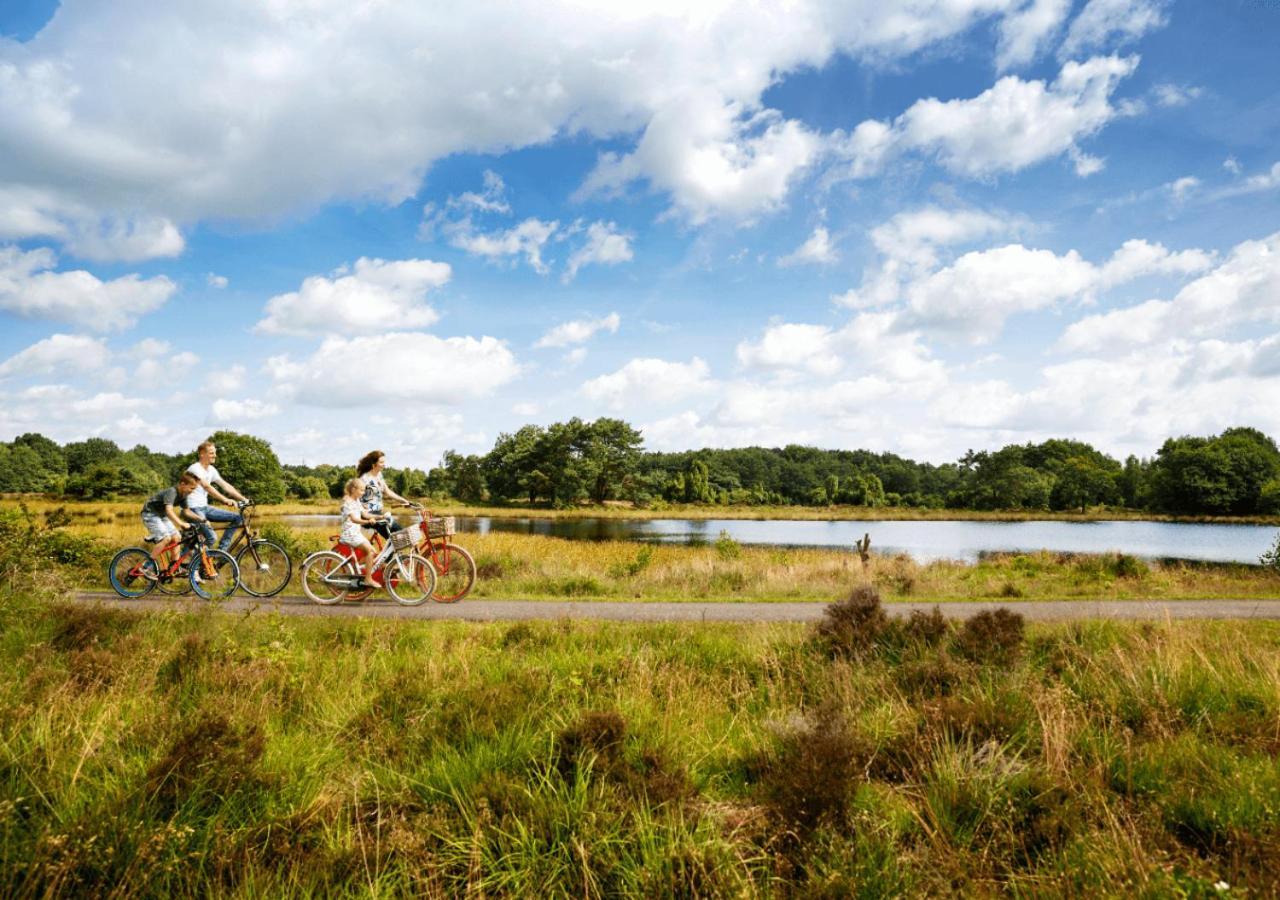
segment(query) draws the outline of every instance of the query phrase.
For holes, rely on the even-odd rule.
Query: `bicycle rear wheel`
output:
[[[192,588],[189,577],[188,567],[190,560],[186,562],[179,561],[179,565],[173,566],[169,560],[161,567],[157,584],[157,590],[168,595],[181,596],[191,593]],[[172,553],[176,554],[181,552],[175,549]]]
[[[419,606],[431,597],[436,587],[436,572],[429,561],[416,553],[408,553],[395,556],[384,564],[383,571],[384,584],[391,595],[399,604],[406,606]]]
[[[189,577],[191,585],[196,594],[206,600],[224,599],[234,593],[239,584],[239,570],[234,558],[223,550],[206,550],[207,565],[197,553],[191,560]]]
[[[263,539],[256,539],[239,551],[236,558],[241,578],[241,588],[254,597],[271,597],[281,592],[288,583],[292,572],[292,563],[286,551],[276,543]]]
[[[446,603],[456,602],[464,598],[473,588],[477,574],[476,565],[472,556],[467,550],[455,544],[450,543],[435,546],[432,553],[424,555],[433,562],[437,576],[436,587],[431,597],[435,602]]]
[[[108,566],[108,575],[111,586],[121,597],[132,599],[141,597],[151,592],[156,585],[157,568],[148,551],[139,547],[129,547],[120,551],[113,557]]]

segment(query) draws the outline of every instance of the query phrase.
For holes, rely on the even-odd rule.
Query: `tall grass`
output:
[[[829,601],[845,593],[854,582],[870,582],[889,599],[925,600],[1266,598],[1276,596],[1280,581],[1272,568],[1234,564],[1148,563],[1126,554],[1078,555],[1046,552],[995,555],[974,563],[947,561],[919,563],[904,555],[872,555],[865,568],[854,551],[742,546],[725,536],[704,547],[639,544],[625,541],[589,542],[525,535],[491,533],[458,535],[458,541],[475,556],[480,578],[471,597],[497,599],[614,599],[674,601],[712,599]],[[83,566],[80,576],[85,584],[105,589],[105,562],[116,548],[139,542],[141,529],[134,510],[114,511],[104,503],[93,519],[75,515],[61,532]],[[307,553],[327,547],[335,528],[330,523],[303,529],[264,519],[259,522],[267,536],[285,545],[297,566]],[[32,513],[37,521],[57,512]],[[300,592],[295,580],[289,591]]]
[[[880,626],[849,656],[800,626],[394,622],[200,614],[136,614],[52,603],[6,588],[0,597],[0,830],[0,880],[8,897],[228,894],[240,896],[707,896],[976,894],[1210,896],[1220,881],[1234,894],[1275,895],[1280,853],[1280,629],[1269,623],[1168,623],[1161,625],[989,626],[1010,654],[983,654],[978,639],[925,624]]]

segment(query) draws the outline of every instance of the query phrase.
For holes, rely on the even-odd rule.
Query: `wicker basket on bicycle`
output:
[[[391,533],[390,538],[392,546],[398,550],[410,549],[416,546],[422,539],[422,534],[420,526],[416,524],[414,525]]]
[[[430,538],[438,538],[456,535],[456,519],[452,516],[445,516],[443,517],[433,517],[427,521],[427,533]]]

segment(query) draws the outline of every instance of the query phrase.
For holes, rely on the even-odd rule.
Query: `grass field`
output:
[[[862,896],[1008,893],[1041,896],[1275,896],[1280,848],[1280,628],[1267,624],[1088,625],[1030,628],[995,617],[956,633],[927,618],[893,627],[867,607],[849,607],[820,634],[795,626],[432,623],[287,619],[273,615],[135,614],[59,605],[55,581],[44,592],[0,590],[0,882],[7,896],[574,896]]]
[[[461,534],[458,541],[474,553],[480,576],[472,597],[496,599],[740,600],[834,600],[858,582],[869,581],[879,588],[886,600],[1053,599],[1170,599],[1259,598],[1280,596],[1280,578],[1271,569],[1234,564],[1149,563],[1127,555],[1009,554],[971,563],[948,561],[917,563],[908,557],[873,554],[865,568],[854,551],[751,547],[723,539],[702,547],[646,545],[629,542],[590,542],[511,534]],[[70,524],[60,530],[87,539],[80,578],[86,586],[106,588],[105,563],[115,549],[138,542],[140,529],[135,509],[102,504],[79,509],[69,506]],[[284,544],[297,565],[309,552],[327,547],[333,524],[294,530],[264,517],[266,534]],[[58,506],[34,513],[38,522]],[[298,594],[297,580],[288,590]]]

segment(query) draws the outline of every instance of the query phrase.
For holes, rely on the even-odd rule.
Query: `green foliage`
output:
[[[86,470],[70,477],[66,487],[66,494],[85,500],[92,500],[125,496],[148,495],[167,486],[168,480],[137,458],[122,454],[112,461],[95,463]]]
[[[287,489],[289,496],[301,499],[317,499],[329,496],[329,487],[321,478],[311,475],[290,477],[292,473],[286,473]]]
[[[724,561],[730,561],[738,559],[742,554],[742,548],[740,543],[731,537],[727,530],[721,530],[714,544],[714,546],[717,556]]]
[[[1280,534],[1277,535],[1271,547],[1261,555],[1259,561],[1261,565],[1276,573],[1280,573]]]
[[[81,441],[69,443],[62,448],[69,474],[74,475],[84,472],[97,463],[109,462],[122,455],[122,450],[112,441],[96,437]]]
[[[286,496],[284,473],[278,458],[267,441],[253,436],[230,431],[218,431],[207,438],[217,444],[218,458],[216,465],[223,478],[239,490],[244,495],[262,503],[281,503]]]
[[[1280,475],[1280,451],[1273,440],[1255,429],[1234,428],[1210,438],[1192,437],[1171,438],[1162,445],[1151,467],[1153,500],[1159,509],[1174,513],[1253,514],[1261,511],[1265,486]]]

